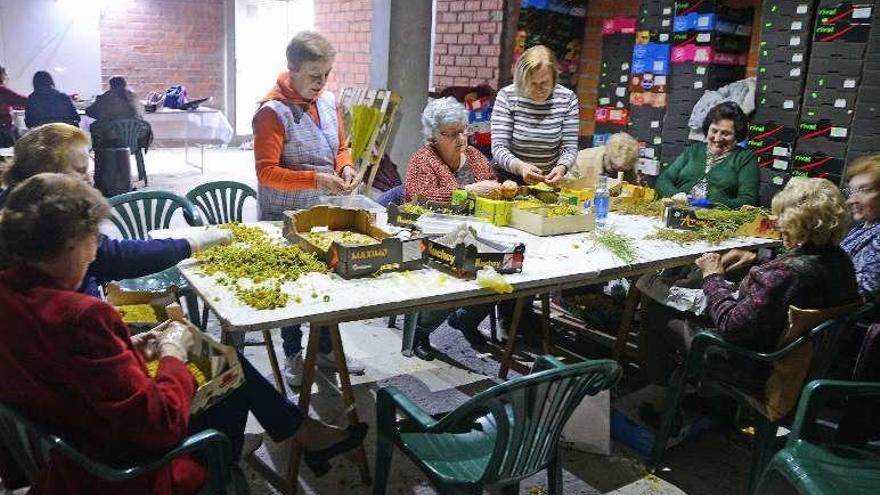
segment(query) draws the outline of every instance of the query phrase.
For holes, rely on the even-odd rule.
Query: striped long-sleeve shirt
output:
[[[558,165],[573,166],[578,152],[579,118],[579,107],[576,94],[563,86],[556,85],[552,96],[544,102],[537,102],[525,96],[518,95],[514,86],[510,85],[500,90],[497,95],[491,120],[492,146],[493,159],[504,169],[515,174],[519,172],[515,166],[517,159],[537,165],[545,174]]]

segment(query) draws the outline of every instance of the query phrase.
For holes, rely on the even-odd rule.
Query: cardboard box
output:
[[[644,403],[654,404],[656,410],[662,410],[659,404],[663,403],[666,392],[666,388],[656,385],[649,385],[641,389],[619,398],[612,403],[611,416],[611,434],[612,438],[646,457],[650,457],[653,452],[656,436],[656,431],[647,425],[639,418],[638,409]],[[677,435],[670,435],[667,444],[667,448],[677,445],[688,439],[693,439],[708,429],[711,423],[708,417],[691,414],[686,411],[682,410],[684,416],[682,426]]]
[[[664,212],[664,223],[667,228],[683,230],[696,230],[703,226],[711,225],[714,221],[710,219],[703,218],[699,218],[698,214],[695,209],[686,207],[668,206]],[[773,221],[766,214],[758,217],[755,221],[742,225],[737,232],[739,235],[775,239],[781,239],[781,233],[776,229]]]
[[[469,215],[473,208],[474,202],[473,198],[468,198],[467,204],[463,205],[455,205],[430,201],[420,201],[418,200],[414,203],[429,209],[436,213],[455,215]],[[388,223],[396,226],[408,228],[414,227],[421,215],[404,211],[403,205],[398,205],[394,203],[389,203],[387,209]]]
[[[592,209],[581,209],[581,214],[555,217],[550,218],[542,214],[543,207],[532,209],[522,209],[514,206],[511,213],[511,217],[509,226],[539,236],[546,236],[590,231],[595,228],[595,215]]]
[[[297,244],[304,250],[315,254],[326,262],[330,268],[342,277],[346,279],[370,275],[382,270],[397,269],[410,269],[419,267],[418,260],[404,260],[402,242],[375,225],[375,217],[367,211],[322,205],[318,205],[305,210],[284,212],[283,236],[289,241]],[[326,251],[310,243],[302,234],[311,232],[314,227],[323,228],[332,231],[351,231],[367,235],[378,240],[379,244],[360,246],[348,246],[333,242]]]
[[[513,245],[505,245],[483,239],[478,239],[478,245],[471,245],[459,244],[453,247],[442,244],[433,239],[427,238],[421,240],[425,263],[441,268],[460,278],[474,278],[479,270],[485,266],[489,266],[502,274],[516,273],[521,271],[524,258],[525,245],[521,243]]]
[[[478,218],[481,218],[497,226],[505,226],[510,223],[511,213],[513,202],[506,200],[494,200],[481,197],[477,197],[475,203],[474,211],[473,215]]]
[[[149,305],[153,310],[155,318],[143,321],[125,321],[133,333],[139,333],[153,328],[157,323],[167,319],[166,306],[175,303],[177,299],[174,288],[170,287],[157,291],[128,291],[121,289],[118,282],[114,281],[107,284],[106,296],[107,302],[116,307],[135,305]]]

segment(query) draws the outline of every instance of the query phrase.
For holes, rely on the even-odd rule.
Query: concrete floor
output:
[[[466,400],[468,396],[493,384],[491,377],[498,363],[490,357],[478,355],[462,344],[460,333],[444,325],[432,337],[435,346],[450,357],[428,363],[414,358],[407,359],[400,355],[400,330],[386,328],[385,321],[374,320],[342,324],[346,353],[367,363],[367,375],[353,378],[360,417],[374,427],[375,392],[379,386],[391,383],[403,389],[432,413],[446,411]],[[639,456],[615,442],[610,456],[593,455],[563,449],[566,494],[718,494],[745,494],[750,454],[749,445],[726,432],[710,431],[695,440],[671,449],[664,460],[668,465],[657,478],[648,476]],[[183,151],[178,149],[156,149],[146,155],[146,165],[151,189],[168,190],[183,194],[201,183],[218,180],[235,180],[255,187],[253,156],[250,150],[206,150],[204,172],[185,163]],[[370,489],[360,483],[356,468],[347,460],[335,461],[333,471],[321,480],[306,472],[300,476],[301,493],[350,494],[370,493]],[[398,451],[394,457],[389,493],[422,494],[434,493],[424,476]],[[343,412],[334,374],[320,379],[316,385],[311,414],[331,423],[342,423]],[[273,466],[284,466],[288,445],[275,445],[267,439],[257,454]],[[262,371],[270,377],[267,355],[264,347],[246,347],[246,355]],[[544,473],[522,482],[521,493],[538,494],[546,487]],[[246,467],[253,494],[268,494],[277,492]],[[371,465],[375,454],[375,432],[370,430],[366,443]],[[255,203],[251,201],[246,207],[245,219],[256,219]],[[251,421],[248,431],[262,431],[256,421]],[[280,336],[275,335],[276,352],[281,357]],[[198,161],[198,150],[190,150],[189,159]],[[218,332],[216,320],[211,319],[209,331]],[[259,333],[247,338],[260,340]]]

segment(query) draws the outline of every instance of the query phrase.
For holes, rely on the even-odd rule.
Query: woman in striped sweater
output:
[[[493,158],[502,170],[517,177],[519,181],[529,183],[542,182],[557,183],[574,163],[578,152],[579,108],[576,94],[557,83],[558,69],[554,54],[546,46],[538,45],[526,50],[517,63],[513,84],[501,89],[497,95],[491,121],[492,145]]]

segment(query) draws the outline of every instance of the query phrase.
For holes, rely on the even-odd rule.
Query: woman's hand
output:
[[[501,196],[501,184],[495,181],[489,180],[484,180],[478,182],[466,185],[465,190],[478,196],[493,199]]]
[[[232,242],[232,233],[230,230],[211,227],[201,229],[194,229],[189,232],[186,237],[190,245],[192,253],[207,249],[215,245],[228,244]]]
[[[360,185],[361,179],[358,175],[354,167],[349,165],[344,167],[341,172],[341,177],[344,183],[344,192],[351,192]]]
[[[731,271],[753,265],[758,255],[752,251],[744,250],[735,248],[727,252],[721,256],[721,263],[725,271]]]
[[[544,181],[545,177],[540,168],[532,164],[526,162],[520,161],[519,166],[519,174],[526,183],[530,184]]]
[[[316,185],[318,190],[334,194],[341,194],[346,192],[346,182],[341,178],[331,174],[323,173],[316,173]]]
[[[155,331],[150,331],[134,335],[131,336],[131,341],[135,350],[139,352],[146,361],[150,361],[156,358],[158,351],[158,335]]]
[[[158,346],[160,358],[168,356],[174,357],[186,362],[188,354],[194,343],[194,339],[191,331],[183,322],[172,321],[164,331],[158,336]]]
[[[566,167],[562,165],[556,165],[545,177],[545,182],[549,184],[553,184],[558,182],[563,178],[567,171]]]
[[[717,253],[706,253],[695,260],[696,266],[701,269],[704,278],[713,274],[723,274],[725,270],[721,260],[721,256]]]

